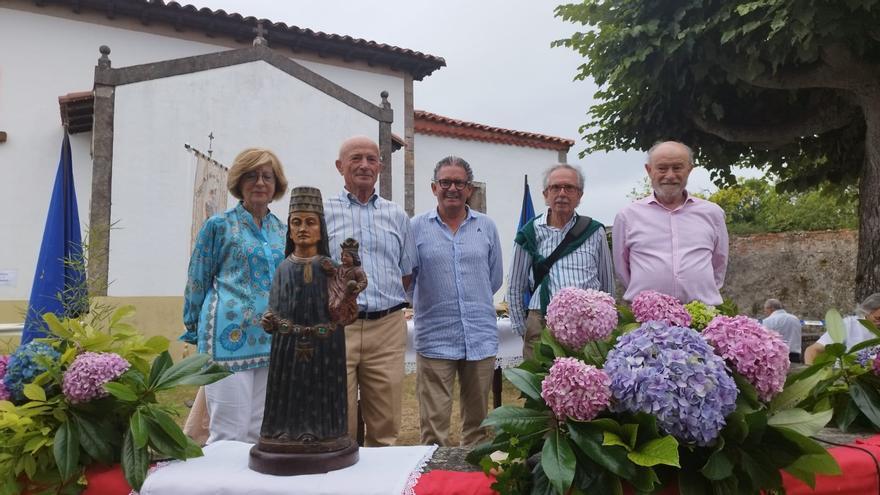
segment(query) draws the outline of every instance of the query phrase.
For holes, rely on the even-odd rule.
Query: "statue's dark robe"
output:
[[[291,255],[282,262],[276,271],[269,298],[269,310],[284,322],[273,333],[263,422],[260,443],[261,449],[291,452],[318,452],[338,450],[352,444],[347,432],[347,384],[344,328],[331,323],[328,308],[328,279],[321,267],[322,256],[298,258]],[[311,327],[306,333],[296,333],[295,325]]]

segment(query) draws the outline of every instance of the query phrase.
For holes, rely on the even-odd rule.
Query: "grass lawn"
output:
[[[398,441],[398,445],[415,445],[419,443],[419,413],[415,392],[416,374],[405,375],[404,381],[401,430]],[[181,387],[175,390],[162,393],[159,398],[162,402],[173,406],[178,412],[177,423],[183,426],[189,410],[188,404],[195,396],[197,387]],[[458,396],[458,383],[453,392],[454,396],[453,411],[451,421],[450,440],[455,443],[459,442],[461,424],[458,410],[459,406]],[[507,381],[503,380],[502,404],[522,404],[518,391]],[[489,402],[491,409],[491,396]]]

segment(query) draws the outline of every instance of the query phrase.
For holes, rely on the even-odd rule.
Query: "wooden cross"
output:
[[[212,143],[214,139],[213,132],[212,132],[208,135],[209,139],[209,147],[207,152],[210,159],[211,156],[212,158],[212,152],[213,154],[212,147]]]

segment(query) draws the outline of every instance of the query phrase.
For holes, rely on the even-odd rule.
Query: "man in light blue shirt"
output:
[[[492,295],[502,286],[503,274],[501,248],[496,226],[488,216],[470,209],[466,203],[473,191],[473,171],[464,159],[450,156],[436,164],[431,189],[437,200],[437,207],[412,219],[412,228],[418,255],[413,274],[413,294],[415,341],[417,356],[417,395],[419,403],[421,443],[449,446],[449,429],[452,404],[452,389],[456,374],[459,378],[462,431],[460,446],[471,446],[486,440],[486,432],[480,425],[487,415],[488,396],[498,347],[496,316]]]
[[[778,332],[789,347],[789,356],[791,362],[799,363],[801,360],[802,338],[802,323],[798,317],[787,312],[779,300],[771,298],[766,300],[763,307],[766,318],[762,321],[762,325],[771,330]]]

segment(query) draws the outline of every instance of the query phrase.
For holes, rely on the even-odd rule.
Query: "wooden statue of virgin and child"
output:
[[[272,337],[264,416],[259,440],[250,451],[249,468],[262,473],[277,475],[292,475],[322,473],[347,467],[358,462],[358,446],[347,432],[347,382],[344,326],[358,318],[357,296],[367,285],[366,275],[360,267],[357,241],[348,238],[342,245],[341,265],[331,260],[320,190],[310,187],[298,187],[291,190],[286,257],[276,270],[270,292],[268,308],[261,319],[262,326]]]

